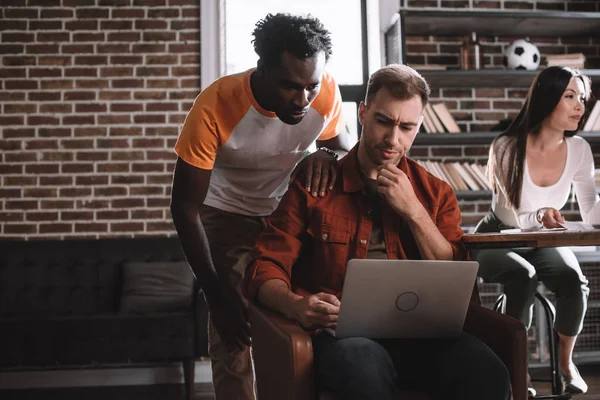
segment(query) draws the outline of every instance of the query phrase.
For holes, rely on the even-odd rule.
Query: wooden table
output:
[[[488,233],[466,234],[463,237],[463,241],[467,247],[471,249],[482,248],[503,248],[526,247],[552,247],[575,246],[589,246],[600,245],[600,228],[588,231],[546,231],[514,233]]]

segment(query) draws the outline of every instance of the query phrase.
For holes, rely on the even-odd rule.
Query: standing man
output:
[[[321,328],[334,328],[337,323],[347,263],[351,258],[369,258],[443,260],[466,260],[468,256],[462,241],[461,216],[455,195],[448,184],[430,174],[407,156],[423,119],[422,113],[430,92],[428,85],[416,71],[404,65],[389,65],[375,72],[370,78],[365,101],[359,105],[359,120],[362,126],[362,135],[359,142],[338,165],[339,178],[326,198],[314,198],[297,181],[293,182],[256,243],[257,255],[246,271],[243,290],[248,298],[285,315],[315,333],[312,339],[316,379],[320,385],[346,400],[396,400],[399,394],[398,385],[425,390],[434,400],[508,400],[510,396],[509,374],[501,360],[480,340],[466,333],[455,339],[390,339],[378,340],[356,337],[337,340]]]
[[[337,155],[348,150],[341,116],[341,96],[335,80],[323,70],[331,54],[330,34],[316,18],[294,16],[286,14],[269,15],[255,25],[253,44],[259,57],[257,68],[219,79],[199,95],[187,116],[175,148],[178,157],[172,187],[171,212],[184,252],[195,274],[198,287],[203,289],[210,313],[209,330],[209,353],[212,364],[214,388],[217,400],[254,399],[253,370],[250,351],[250,331],[247,319],[247,307],[241,296],[240,283],[256,239],[265,226],[264,220],[277,206],[288,185],[291,173],[298,164],[296,173],[304,179],[306,189],[314,196],[324,196],[335,180]],[[315,145],[320,149],[305,157]]]

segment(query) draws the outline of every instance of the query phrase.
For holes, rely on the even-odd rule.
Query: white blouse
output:
[[[499,162],[495,163],[494,175],[499,192],[492,197],[492,209],[501,222],[507,225],[525,229],[543,226],[536,219],[537,210],[543,207],[550,207],[560,210],[564,207],[569,198],[571,188],[573,184],[582,220],[586,223],[593,224],[600,222],[600,199],[597,193],[594,178],[595,171],[593,154],[589,145],[584,139],[578,136],[566,137],[567,153],[565,167],[559,180],[553,185],[544,187],[538,186],[533,182],[530,176],[527,161],[525,160],[520,206],[517,210],[506,206],[506,190],[504,182],[508,168],[508,153],[503,157],[501,166]],[[509,142],[515,138],[503,137],[497,141],[495,147],[496,155],[501,154],[506,150]]]

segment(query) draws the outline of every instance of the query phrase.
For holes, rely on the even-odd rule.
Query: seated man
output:
[[[506,400],[510,398],[510,379],[505,365],[485,344],[467,333],[456,339],[396,339],[376,340],[365,338],[336,339],[321,329],[336,326],[347,261],[353,258],[421,259],[436,260],[467,260],[468,253],[461,243],[460,213],[456,198],[449,185],[428,173],[406,155],[418,131],[430,91],[427,83],[416,71],[404,65],[390,65],[375,72],[370,79],[365,102],[359,106],[359,120],[362,126],[361,140],[337,165],[339,178],[330,193],[323,198],[312,197],[297,178],[290,186],[257,242],[257,255],[246,271],[243,290],[248,298],[298,321],[305,329],[313,331],[314,366],[318,384],[345,399],[397,399],[399,387],[423,389],[436,399],[485,400]]]

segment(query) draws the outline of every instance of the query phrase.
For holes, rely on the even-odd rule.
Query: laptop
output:
[[[478,268],[478,262],[468,261],[383,260],[373,259],[352,259],[348,263],[341,300],[339,318],[335,330],[325,330],[339,339],[351,337],[384,338],[447,338],[461,335]]]

